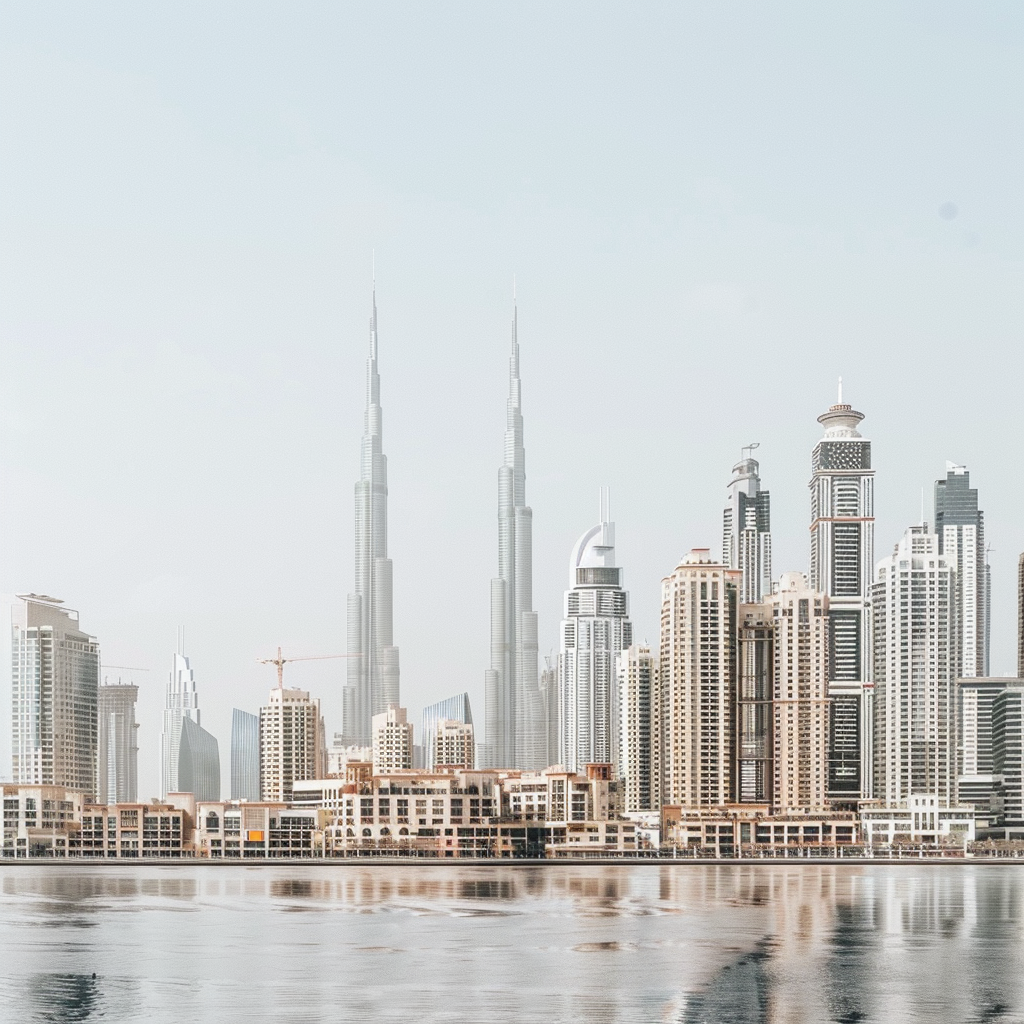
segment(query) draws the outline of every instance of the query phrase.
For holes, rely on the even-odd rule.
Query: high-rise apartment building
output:
[[[958,803],[973,805],[980,816],[994,820],[1024,822],[1024,752],[1021,747],[1021,701],[1024,696],[1024,678],[1004,677],[970,677],[958,680],[959,700],[959,774],[957,786]]]
[[[773,794],[773,721],[775,624],[772,615],[772,605],[769,599],[756,604],[739,604],[737,619],[737,680],[734,715],[735,730],[734,748],[736,757],[734,781],[734,798],[739,803],[771,803]]]
[[[602,492],[599,523],[582,535],[574,546],[570,561],[570,588],[565,593],[558,665],[558,678],[561,733],[558,762],[571,772],[583,771],[589,763],[609,763],[617,768],[619,759],[620,708],[616,669],[619,654],[632,644],[632,626],[628,616],[628,595],[622,586],[622,570],[615,565],[614,524],[609,521],[606,492]]]
[[[79,630],[79,612],[62,607],[63,602],[55,598],[35,594],[20,595],[12,610],[12,766],[14,783],[60,786],[93,796],[97,779],[99,648],[95,638]]]
[[[98,690],[98,729],[96,797],[98,804],[135,803],[138,799],[138,724],[135,717],[138,688],[135,684],[125,684],[119,683],[101,685]]]
[[[620,712],[619,776],[623,784],[624,808],[627,812],[658,811],[661,805],[662,763],[662,721],[661,686],[658,655],[649,646],[635,644],[620,653],[617,664]]]
[[[178,761],[181,744],[182,721],[187,718],[201,726],[201,720],[195,674],[190,665],[189,660],[180,650],[174,654],[163,714],[161,740],[161,798],[166,799],[169,792],[192,792],[180,786],[178,775]]]
[[[990,615],[990,577],[984,541],[984,514],[978,507],[978,490],[970,487],[969,473],[966,468],[947,461],[947,477],[935,483],[935,531],[938,537],[939,551],[956,572],[958,676],[962,678],[989,675]]]
[[[891,556],[878,562],[871,594],[873,651],[874,657],[875,797],[890,807],[897,807],[914,797],[932,797],[948,807],[956,804],[957,755],[956,716],[957,629],[955,568],[939,551],[939,537],[924,524],[909,528]]]
[[[867,602],[873,574],[874,495],[874,472],[871,466],[871,443],[856,430],[864,415],[842,402],[841,384],[837,403],[817,419],[826,431],[812,453],[810,552],[810,587],[829,596],[831,638],[829,680],[830,718],[828,795],[836,803],[852,803],[871,794],[871,659]]]
[[[711,559],[709,549],[693,549],[662,583],[660,662],[662,701],[662,803],[687,807],[715,806],[733,801],[734,741],[734,699],[736,680],[736,615],[741,573]]]
[[[777,811],[802,810],[817,812],[826,808],[827,789],[829,722],[828,680],[829,660],[829,600],[827,595],[811,589],[803,573],[792,572],[781,575],[778,590],[770,600],[774,626],[773,719],[772,730],[774,779],[772,802]]]
[[[436,770],[439,766],[458,767],[473,769],[475,762],[474,735],[473,725],[455,720],[441,720],[436,727],[433,747],[434,751],[434,763],[431,767]]]
[[[260,801],[260,746],[259,717],[236,708],[232,712],[232,720],[230,762],[230,800]]]
[[[1018,613],[1017,636],[1018,668],[1018,677],[1024,677],[1024,552],[1019,556],[1018,567]]]
[[[348,674],[343,696],[343,722],[346,744],[370,745],[372,717],[399,700],[399,652],[393,641],[393,566],[387,552],[387,460],[382,448],[382,415],[378,366],[377,312],[374,291],[370,329],[370,347],[367,363],[366,403],[360,460],[360,478],[355,485],[355,590],[348,598]]]
[[[280,687],[270,691],[268,703],[261,708],[259,723],[260,753],[260,797],[261,801],[290,802],[293,782],[325,777],[326,771],[326,737],[318,700],[305,691]]]
[[[196,800],[216,801],[220,799],[221,776],[218,740],[193,718],[181,717],[180,734],[177,762],[177,792],[192,794]]]
[[[408,721],[406,709],[393,704],[386,711],[374,716],[372,750],[374,774],[412,768],[413,746],[413,725]]]
[[[474,724],[468,692],[453,696],[424,708],[421,721],[421,741],[423,745],[423,767],[430,770],[434,764],[439,763],[435,755],[435,748],[438,724],[446,720],[470,725]]]
[[[733,478],[729,486],[729,497],[723,516],[723,562],[731,568],[740,570],[743,574],[739,595],[740,603],[753,605],[772,593],[772,576],[770,516],[770,493],[761,489],[758,462],[748,455],[757,445],[752,445],[743,449],[744,456],[733,468]]]
[[[498,576],[491,581],[491,667],[485,673],[485,741],[481,746],[483,767],[537,769],[545,767],[546,743],[543,702],[538,679],[538,618],[532,607],[532,510],[525,502],[525,455],[517,331],[517,313],[514,309],[503,464],[499,470],[498,531]]]

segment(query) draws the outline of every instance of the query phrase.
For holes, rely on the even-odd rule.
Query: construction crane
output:
[[[362,657],[362,653],[356,654],[351,654],[320,656],[305,656],[286,658],[282,657],[282,650],[279,646],[276,659],[256,659],[258,663],[275,665],[277,667],[278,683],[278,688],[283,690],[283,668],[286,663],[297,661],[316,660],[327,660],[343,658],[353,658]]]
[[[144,672],[148,672],[149,668],[147,668],[101,664],[101,671],[107,669],[116,669],[133,672],[135,671]]]

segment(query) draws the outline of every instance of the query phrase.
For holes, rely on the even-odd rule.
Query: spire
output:
[[[839,376],[838,381],[838,386],[837,405],[843,405],[842,394],[842,376]]]

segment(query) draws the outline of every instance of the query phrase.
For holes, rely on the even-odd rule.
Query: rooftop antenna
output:
[[[843,404],[842,393],[842,378],[843,377],[839,376],[838,381],[838,391],[837,404],[841,405]]]
[[[599,488],[599,519],[602,524],[608,522],[610,518],[610,488],[604,486]]]
[[[921,525],[924,526],[925,524],[925,489],[923,486],[921,489],[921,499],[920,497],[921,505],[921,518],[920,516]]]

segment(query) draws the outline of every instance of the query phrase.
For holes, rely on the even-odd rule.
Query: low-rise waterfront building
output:
[[[2,857],[7,858],[24,858],[44,856],[67,856],[69,835],[79,828],[85,796],[82,792],[57,786],[22,784],[2,784]]]
[[[863,842],[866,846],[914,844],[928,846],[952,844],[962,847],[976,839],[975,814],[972,806],[949,806],[939,797],[932,795],[919,795],[911,797],[898,807],[864,805],[860,813]]]
[[[858,838],[858,821],[852,812],[832,812],[810,813],[789,812],[773,814],[769,805],[732,804],[708,808],[662,807],[661,849],[674,848],[716,857],[759,856],[797,847],[825,856],[833,856],[837,848],[856,845]]]
[[[192,855],[192,820],[187,810],[169,803],[86,805],[82,810],[81,827],[72,838],[70,846],[72,856],[109,859],[178,858]],[[169,794],[170,801],[176,794]]]
[[[214,859],[310,858],[322,851],[322,836],[329,812],[320,809],[290,808],[279,802],[221,802],[197,802],[195,842],[197,856]]]

